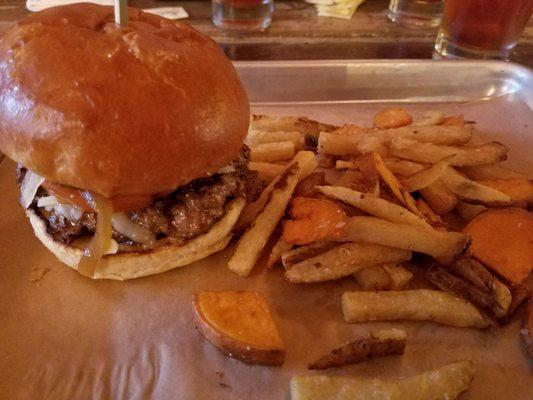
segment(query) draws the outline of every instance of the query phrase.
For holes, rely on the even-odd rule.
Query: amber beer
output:
[[[444,12],[436,45],[436,50],[441,56],[458,57],[505,58],[517,42],[531,15],[533,8],[533,0],[445,0]]]

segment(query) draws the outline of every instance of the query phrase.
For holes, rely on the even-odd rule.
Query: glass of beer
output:
[[[506,59],[522,33],[533,11],[533,0],[445,0],[444,12],[436,42],[434,58],[461,58]]]
[[[215,26],[228,30],[245,32],[248,31],[261,31],[267,29],[271,23],[274,4],[274,0],[212,0],[212,20]]]
[[[442,13],[443,5],[443,0],[390,0],[388,12],[388,18],[392,21],[410,27],[438,27]]]

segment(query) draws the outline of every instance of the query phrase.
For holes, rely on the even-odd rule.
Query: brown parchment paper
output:
[[[289,284],[282,279],[281,269],[265,271],[262,260],[248,279],[239,278],[225,267],[233,246],[206,260],[159,275],[126,282],[93,281],[60,264],[36,239],[17,201],[18,193],[15,183],[14,163],[6,159],[0,166],[0,399],[288,399],[290,376],[315,373],[305,369],[307,364],[347,340],[372,329],[392,326],[404,328],[409,335],[404,356],[388,357],[321,373],[386,378],[412,375],[460,359],[471,358],[477,361],[477,373],[466,399],[531,399],[533,395],[533,364],[528,361],[518,338],[519,324],[515,322],[507,327],[486,331],[448,327],[430,323],[393,323],[347,324],[343,322],[339,298],[345,290],[356,290],[357,286],[351,278],[329,283],[306,285]],[[192,294],[197,290],[260,290],[267,295],[287,348],[287,360],[282,367],[251,366],[226,357],[200,336],[194,324],[191,309]],[[408,108],[418,113],[428,109],[441,109],[449,113],[462,112],[467,119],[477,121],[487,137],[506,143],[512,148],[508,164],[525,172],[533,173],[533,116],[527,106],[514,96],[495,101],[456,105],[416,105]],[[367,124],[378,106],[346,105],[273,107],[253,110],[259,112],[303,115],[334,123],[353,121]],[[31,283],[32,270],[45,268],[49,271],[39,280]]]

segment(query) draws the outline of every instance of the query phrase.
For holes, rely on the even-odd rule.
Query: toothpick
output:
[[[115,22],[122,27],[126,27],[128,23],[128,17],[127,0],[114,0],[114,8]]]

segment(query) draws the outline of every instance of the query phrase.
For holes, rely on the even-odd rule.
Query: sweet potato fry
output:
[[[398,329],[387,329],[365,335],[347,343],[343,346],[335,349],[329,354],[310,364],[308,368],[312,370],[320,370],[352,364],[361,362],[377,356],[400,355],[404,352],[406,340],[406,332]]]
[[[520,335],[524,344],[526,350],[531,358],[533,359],[533,300],[529,299],[528,306],[525,313],[520,332]]]
[[[463,232],[471,236],[473,240],[471,248],[473,257],[514,284],[520,284],[528,275],[533,267],[533,214],[525,210],[514,208],[505,208],[507,209],[490,210],[478,215],[465,226]]]
[[[380,129],[396,128],[408,125],[412,123],[413,119],[411,115],[403,108],[392,108],[390,109],[382,110],[377,113],[374,118],[374,126]]]
[[[435,290],[421,289],[417,290],[368,292],[345,292],[342,296],[342,307],[345,320],[350,323],[355,323],[375,321],[412,320],[432,321],[453,326],[464,327],[488,328],[491,324],[490,320],[484,316],[471,304],[451,294]]]
[[[193,305],[198,327],[204,337],[223,352],[232,357],[244,362],[254,364],[276,365],[283,364],[285,357],[285,348],[269,309],[266,299],[260,292],[203,292],[195,294]]]
[[[324,376],[318,375],[292,378],[290,384],[291,400],[323,400],[327,399],[344,400],[381,400],[385,399],[398,400],[418,400],[439,399],[454,400],[462,393],[468,390],[475,373],[475,367],[473,361],[458,361],[433,370],[427,371],[415,376],[394,381],[374,378]]]
[[[329,239],[335,239],[343,237],[345,233],[344,229],[347,217],[341,207],[334,203],[328,200],[302,197],[296,197],[292,199],[290,206],[290,216],[295,219],[284,221],[283,228],[283,238],[286,242],[294,244],[303,245],[320,240]]]
[[[495,189],[510,196],[514,204],[517,203],[533,204],[533,181],[525,178],[513,178],[511,179],[506,179],[480,180],[478,183]]]

